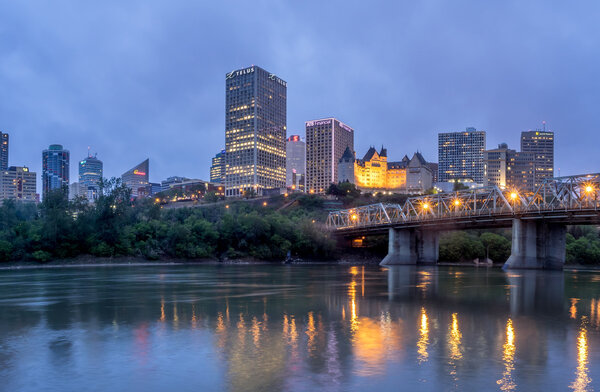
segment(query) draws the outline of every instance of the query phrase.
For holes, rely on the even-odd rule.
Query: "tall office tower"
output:
[[[303,190],[304,188],[306,172],[306,143],[302,141],[299,135],[293,135],[288,138],[286,144],[286,186],[298,190]]]
[[[535,183],[538,187],[544,180],[554,178],[554,132],[545,130],[545,122],[543,130],[521,132],[521,151],[533,153],[535,156],[535,164],[536,168]]]
[[[100,183],[103,177],[103,162],[95,156],[90,155],[88,151],[88,156],[79,162],[79,195],[86,197],[89,201],[93,201],[98,198],[100,191]]]
[[[465,132],[451,132],[438,134],[438,162],[439,168],[438,181],[443,182],[469,179],[476,183],[483,184],[484,180],[484,169],[483,154],[486,148],[486,135],[485,131],[478,131],[474,128],[468,127]]]
[[[147,185],[149,184],[149,159],[147,159],[126,172],[122,174],[121,178],[124,185],[131,189],[131,197],[136,198],[140,193],[140,188],[144,194]]]
[[[66,194],[68,193],[70,160],[70,154],[68,150],[64,149],[62,145],[54,144],[49,146],[49,149],[43,151],[42,158],[43,162],[42,169],[42,179],[43,195],[46,195],[48,191],[59,189],[64,189]]]
[[[37,202],[36,189],[36,172],[30,172],[27,167],[18,167],[12,166],[4,170],[0,170],[0,200],[9,199],[33,202]]]
[[[0,132],[0,170],[6,170],[8,167],[8,159],[9,139],[9,134]]]
[[[507,143],[501,143],[497,149],[487,150],[484,153],[484,160],[485,174],[484,185],[489,186],[497,186],[501,189],[507,189],[516,190],[520,192],[530,192],[534,190],[534,181],[535,169],[534,154],[527,152],[518,152],[508,148]]]
[[[214,183],[218,183],[220,184],[224,183],[225,177],[225,159],[226,151],[222,150],[212,158],[212,164],[210,170],[210,182]]]
[[[345,150],[349,147],[351,151],[354,151],[354,130],[340,121],[334,118],[329,118],[325,119],[315,120],[306,122],[306,190],[311,193],[325,193],[331,184],[338,181],[338,164],[343,155]]]
[[[246,191],[253,191],[260,196],[264,189],[285,187],[286,173],[286,110],[287,82],[257,66],[252,66],[247,68],[226,73],[226,107],[225,136],[226,158],[225,190],[226,196],[240,196]]]

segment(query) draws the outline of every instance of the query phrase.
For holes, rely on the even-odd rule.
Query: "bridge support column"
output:
[[[417,263],[416,240],[416,234],[414,229],[399,229],[389,228],[389,239],[388,254],[379,265],[385,266],[386,265],[404,265],[415,264]]]
[[[566,225],[554,224],[533,220],[514,219],[512,229],[512,248],[511,255],[504,265],[503,269],[562,269],[565,261],[566,249]]]
[[[419,230],[417,233],[417,248],[418,264],[435,264],[438,262],[439,254],[439,236],[438,232],[434,231],[424,230]]]

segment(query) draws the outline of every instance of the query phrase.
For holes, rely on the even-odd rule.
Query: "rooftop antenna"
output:
[[[543,132],[547,131],[546,130],[546,121],[544,120],[542,121],[543,127]]]
[[[87,147],[88,151],[88,157],[91,157],[90,152],[90,146]]]

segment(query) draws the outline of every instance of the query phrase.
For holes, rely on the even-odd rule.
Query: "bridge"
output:
[[[457,230],[512,227],[512,243],[511,254],[503,268],[562,269],[565,260],[566,246],[566,225],[600,225],[600,173],[589,174],[555,178],[546,180],[531,193],[510,188],[503,190],[496,186],[408,198],[404,204],[387,204],[381,203],[330,212],[326,225],[335,235],[347,238],[389,233],[388,253],[380,265],[421,264],[434,264],[438,261],[440,232]]]

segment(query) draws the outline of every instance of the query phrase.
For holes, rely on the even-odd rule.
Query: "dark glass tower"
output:
[[[122,174],[121,178],[124,185],[131,189],[131,196],[135,198],[140,194],[140,188],[142,188],[142,193],[149,183],[149,159],[147,159],[126,172]]]
[[[246,191],[253,191],[260,195],[264,189],[285,187],[286,175],[286,108],[287,82],[257,66],[252,66],[247,68],[226,73],[226,114],[225,127],[226,165],[225,184],[226,196],[240,196]]]
[[[544,130],[521,132],[521,150],[524,152],[528,152],[534,154],[535,168],[535,185],[538,186],[542,184],[544,180],[552,179],[554,176],[554,132],[545,130],[545,122],[544,125]]]
[[[42,157],[43,161],[42,170],[42,180],[43,194],[46,195],[49,190],[64,189],[68,194],[70,159],[70,154],[68,150],[64,149],[62,145],[54,144],[48,147],[48,149],[43,151]]]
[[[103,176],[103,162],[96,157],[98,156],[92,156],[88,153],[87,157],[79,162],[79,194],[85,197],[90,201],[94,201],[98,196],[100,191],[99,186]]]
[[[9,134],[0,132],[0,170],[6,170],[8,167],[8,158],[9,138]]]
[[[225,150],[222,150],[212,158],[212,164],[210,170],[210,182],[222,184],[225,178],[225,157],[226,153]]]

